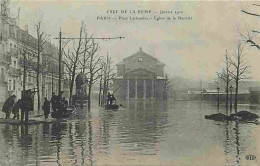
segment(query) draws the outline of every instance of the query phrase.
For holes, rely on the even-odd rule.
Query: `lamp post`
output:
[[[231,84],[230,89],[230,115],[232,112],[232,90],[233,88]]]
[[[218,86],[217,88],[218,95],[217,106],[219,110],[219,92],[220,88]]]

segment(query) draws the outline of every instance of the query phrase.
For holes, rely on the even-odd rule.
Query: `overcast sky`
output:
[[[78,34],[81,21],[85,21],[89,34],[93,34],[94,37],[109,37],[124,36],[126,39],[105,41],[98,41],[101,47],[100,54],[104,55],[108,52],[112,57],[115,63],[132,54],[138,51],[140,47],[149,54],[156,57],[162,62],[166,64],[166,72],[173,76],[181,76],[194,79],[210,80],[216,78],[216,72],[220,70],[220,66],[224,63],[224,59],[226,48],[230,54],[234,52],[239,35],[237,28],[239,28],[241,32],[245,32],[246,23],[251,28],[260,30],[260,19],[255,17],[246,15],[241,13],[241,9],[253,11],[257,11],[255,7],[251,5],[251,2],[185,2],[181,1],[171,2],[140,2],[134,1],[128,2],[114,1],[110,2],[106,1],[91,2],[81,1],[54,1],[49,0],[35,1],[11,1],[12,12],[15,17],[20,6],[20,25],[23,29],[25,25],[29,25],[29,31],[34,33],[32,24],[35,19],[35,14],[38,9],[43,13],[43,19],[45,24],[44,28],[47,33],[51,34],[52,38],[57,37],[60,26],[65,36],[75,36]],[[252,67],[251,77],[255,80],[260,80],[260,52],[252,47],[244,47],[249,63]],[[149,17],[157,16],[167,17],[178,16],[175,14],[167,14],[159,15],[160,10],[183,11],[182,16],[191,16],[193,20],[155,21]],[[97,20],[97,16],[109,16],[117,18],[120,16],[130,17],[128,16],[147,17],[151,20],[136,21],[130,20]],[[122,10],[132,11],[133,10],[152,10],[152,14],[107,14],[107,10],[118,10],[119,13]],[[52,43],[58,43],[53,40]]]

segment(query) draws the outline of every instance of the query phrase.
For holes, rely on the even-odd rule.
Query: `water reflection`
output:
[[[226,122],[225,127],[226,128],[225,131],[226,138],[225,141],[225,148],[224,153],[225,151],[226,157],[227,157],[233,153],[235,153],[235,162],[234,164],[238,166],[240,165],[240,151],[241,147],[240,142],[240,136],[241,138],[239,131],[239,122],[237,121],[235,122]],[[231,139],[231,136],[234,135],[235,139]],[[226,158],[227,162],[231,162],[228,158],[227,160]],[[241,145],[244,146],[246,145]]]
[[[238,127],[239,122],[236,121],[235,123],[236,127],[235,130],[236,140],[235,138],[236,142],[235,140],[236,146],[236,161],[237,165],[239,165],[240,159],[240,151],[239,136],[239,125]]]
[[[205,120],[204,115],[218,112],[218,110],[215,104],[199,102],[173,102],[141,101],[133,102],[128,100],[128,109],[117,111],[106,111],[102,109],[95,109],[90,111],[78,110],[78,116],[73,119],[51,123],[46,122],[38,125],[12,125],[0,124],[0,146],[2,151],[0,153],[0,165],[96,165],[111,164],[109,165],[122,164],[118,161],[123,161],[131,165],[138,164],[137,161],[145,161],[147,165],[161,164],[165,161],[169,161],[181,160],[181,163],[173,164],[170,161],[167,165],[184,165],[189,163],[193,163],[187,156],[197,157],[202,155],[201,159],[206,161],[207,157],[203,156],[204,152],[208,147],[212,148],[216,146],[220,148],[223,154],[218,154],[226,160],[219,165],[242,165],[241,162],[245,155],[245,152],[248,147],[254,147],[250,141],[250,133],[255,130],[258,126],[251,124],[240,124],[236,122],[224,122],[226,123]],[[226,112],[225,108],[220,107],[219,112],[224,113]],[[119,150],[115,154],[115,148]],[[159,160],[153,160],[157,156]],[[118,160],[112,160],[112,158],[118,158]],[[148,160],[141,160],[144,158]]]
[[[132,151],[138,154],[149,155],[155,155],[157,150],[156,144],[159,142],[160,136],[164,134],[164,127],[167,126],[167,113],[166,104],[162,102],[152,101],[130,101],[127,114],[126,112],[122,117],[116,119],[117,127],[117,136],[121,138],[117,140],[119,144],[121,144],[122,148],[128,151]]]

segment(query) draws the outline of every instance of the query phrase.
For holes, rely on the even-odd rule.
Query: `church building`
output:
[[[165,65],[156,58],[146,53],[141,48],[137,52],[130,56],[125,58],[117,64],[117,75],[114,79],[113,90],[116,98],[125,99],[125,100],[132,99],[137,99],[135,100],[144,99],[153,99],[162,100],[166,99],[166,81],[167,79],[164,74],[164,69]]]

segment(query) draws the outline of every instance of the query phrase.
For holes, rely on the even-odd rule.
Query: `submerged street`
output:
[[[239,165],[256,164],[257,161],[250,161],[246,160],[246,155],[253,155],[258,156],[256,149],[260,131],[260,125],[231,122],[219,122],[203,119],[206,114],[218,113],[216,103],[207,103],[191,101],[171,101],[159,103],[145,102],[141,101],[134,103],[130,103],[128,109],[116,111],[106,111],[102,109],[94,107],[91,111],[83,110],[77,110],[77,114],[74,118],[55,122],[28,126],[20,125],[0,124],[0,145],[2,150],[0,152],[0,165],[79,165],[185,165]],[[248,104],[243,105],[239,105],[239,110],[247,109],[259,115],[257,107],[250,109]],[[219,112],[225,113],[224,106],[221,105]]]

